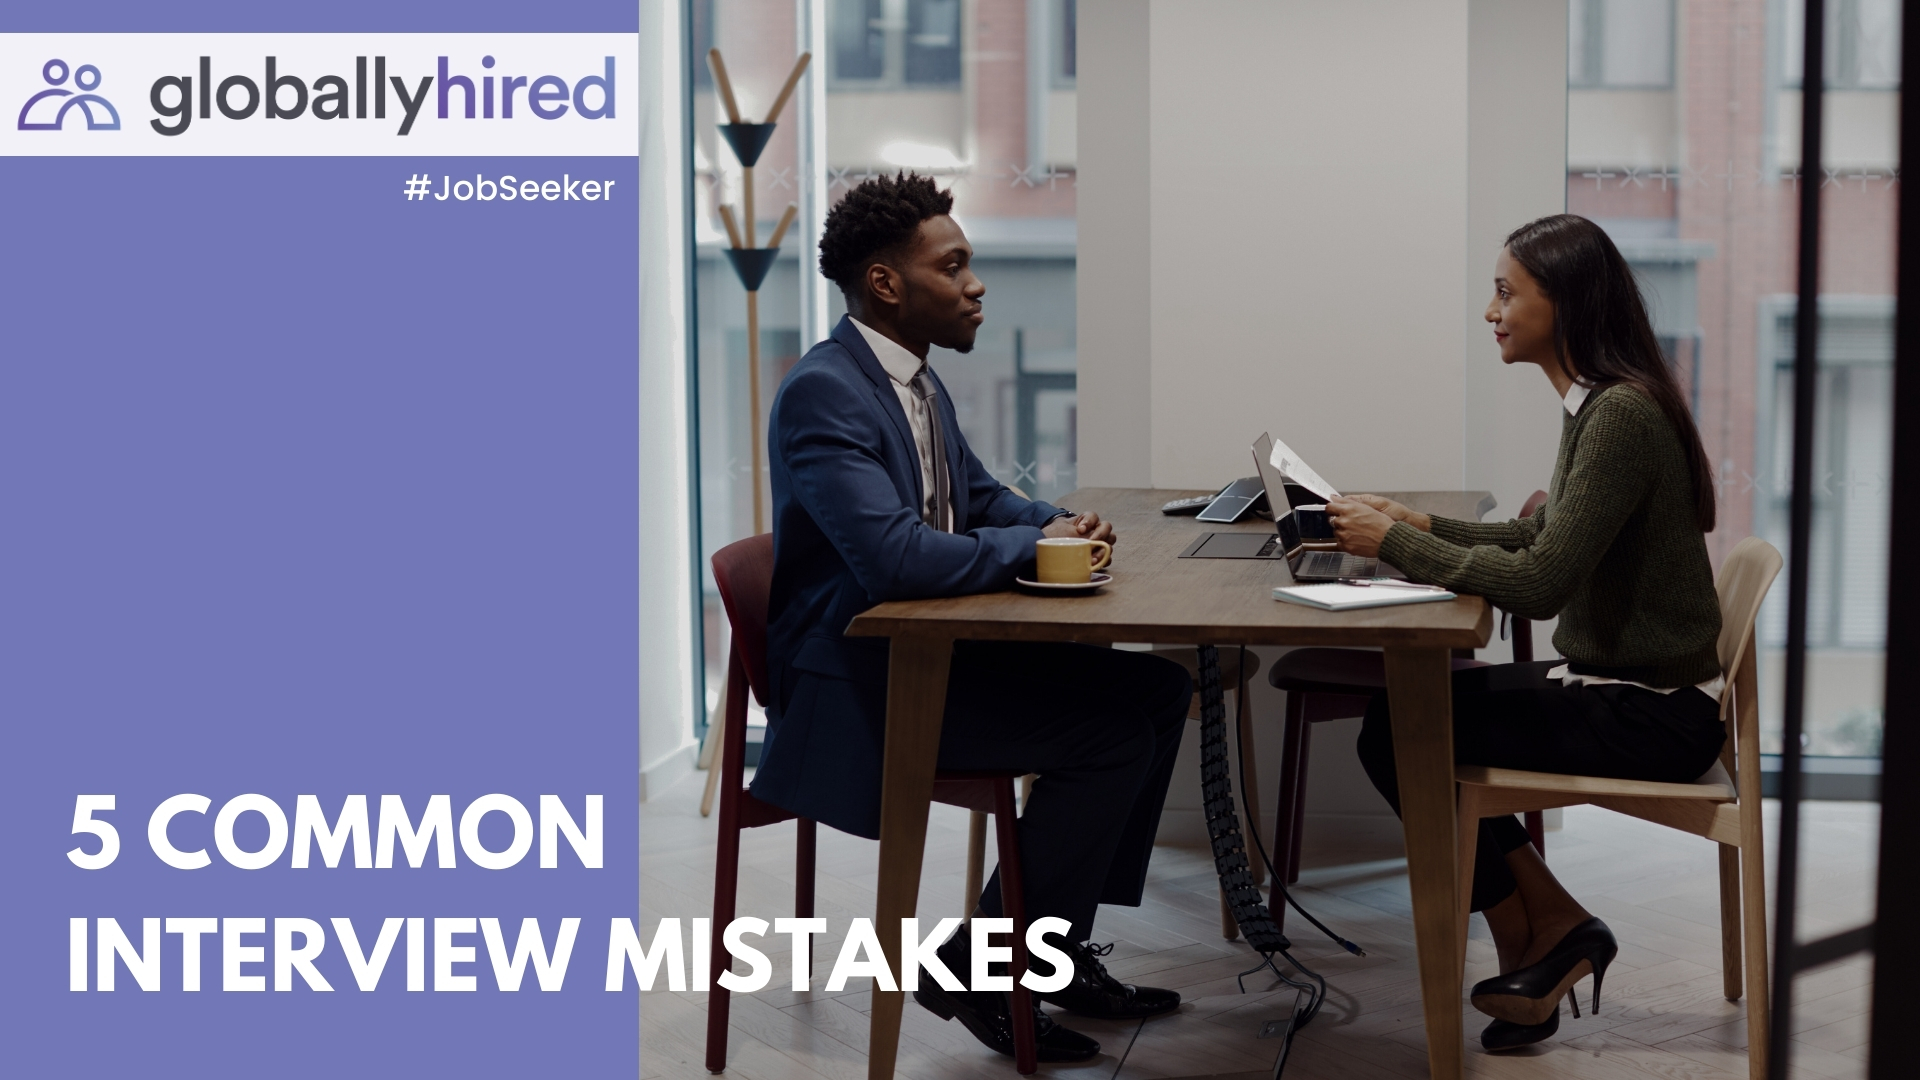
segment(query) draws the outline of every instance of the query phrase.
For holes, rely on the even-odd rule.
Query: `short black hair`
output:
[[[892,176],[874,176],[854,187],[827,215],[820,245],[820,272],[835,283],[851,301],[859,294],[865,269],[879,255],[901,249],[915,240],[920,222],[952,212],[952,192],[938,189],[931,177],[902,172]]]

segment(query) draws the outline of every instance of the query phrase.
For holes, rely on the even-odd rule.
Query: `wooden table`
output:
[[[1490,605],[1479,598],[1334,613],[1274,601],[1270,589],[1291,582],[1285,561],[1176,558],[1201,531],[1273,529],[1258,518],[1232,527],[1161,515],[1158,507],[1169,499],[1206,492],[1090,488],[1063,497],[1064,506],[1097,512],[1114,524],[1118,537],[1110,586],[1091,596],[1053,597],[1006,593],[880,604],[854,619],[849,635],[892,637],[885,740],[876,925],[889,967],[900,976],[900,919],[914,917],[952,647],[956,639],[1305,646],[1375,646],[1385,651],[1431,1073],[1436,1080],[1457,1080],[1464,1071],[1460,1002],[1464,958],[1462,883],[1457,865],[1450,694],[1450,649],[1485,646],[1492,626]],[[894,1072],[905,995],[875,990],[871,1018],[869,1079],[890,1080]],[[1494,503],[1486,492],[1384,493],[1423,512],[1477,521]]]

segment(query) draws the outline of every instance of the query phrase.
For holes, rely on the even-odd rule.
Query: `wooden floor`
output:
[[[1487,1019],[1466,1006],[1469,1077],[1589,1080],[1745,1080],[1745,1006],[1722,998],[1715,847],[1708,843],[1594,808],[1575,808],[1548,841],[1549,862],[1575,895],[1613,928],[1623,947],[1606,980],[1600,1016],[1563,1014],[1556,1040],[1512,1055],[1486,1055],[1476,1041]],[[1286,1015],[1294,993],[1253,977],[1241,994],[1233,976],[1251,964],[1249,950],[1219,936],[1216,886],[1209,857],[1199,850],[1159,848],[1142,908],[1101,908],[1093,940],[1116,942],[1108,967],[1123,980],[1178,989],[1186,1001],[1178,1013],[1136,1024],[1064,1020],[1102,1043],[1101,1057],[1078,1066],[1042,1066],[1041,1075],[1106,1080],[1160,1078],[1265,1079],[1278,1044],[1256,1038],[1263,1023]],[[1327,1008],[1297,1039],[1285,1076],[1298,1080],[1427,1076],[1404,862],[1390,850],[1337,852],[1310,836],[1299,896],[1322,920],[1366,948],[1366,958],[1349,956],[1294,917],[1287,922],[1297,956],[1329,978]],[[733,996],[728,1074],[746,1080],[845,1080],[864,1076],[870,993],[861,979],[839,994],[788,990],[786,949],[774,947],[775,983],[760,994]],[[642,940],[650,943],[657,918],[710,916],[714,826],[697,814],[701,772],[642,807]],[[1809,938],[1864,922],[1871,912],[1877,805],[1807,803],[1801,933]],[[1801,976],[1794,1025],[1795,1077],[1865,1077],[1869,963],[1857,958]],[[850,916],[872,917],[878,845],[824,829],[820,831],[817,913],[836,931],[813,954],[822,970],[836,954]],[[1012,1062],[987,1052],[957,1024],[907,1003],[897,1075],[904,1080],[1014,1076]],[[702,1078],[706,994],[657,991],[641,995],[642,1077]],[[750,831],[744,839],[739,913],[769,919],[792,915],[792,824]],[[961,915],[966,823],[964,811],[935,806],[920,902],[921,918]],[[1468,954],[1467,983],[1497,973],[1484,926],[1476,917]]]

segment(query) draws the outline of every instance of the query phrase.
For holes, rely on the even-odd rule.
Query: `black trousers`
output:
[[[1138,906],[1163,805],[1189,709],[1192,682],[1182,666],[1157,656],[1075,644],[959,641],[954,648],[938,767],[959,770],[1013,769],[1040,774],[1018,822],[1027,917],[1056,916],[1072,923],[1071,941],[1088,939],[1098,903]],[[997,866],[978,901],[985,916],[1003,916]]]
[[[1456,762],[1522,770],[1677,783],[1693,781],[1712,767],[1726,738],[1717,702],[1694,687],[1665,694],[1622,684],[1565,686],[1545,674],[1563,661],[1543,661],[1454,671],[1452,696]],[[1472,893],[1472,910],[1481,911],[1506,899],[1518,888],[1504,857],[1530,841],[1517,818],[1509,815],[1481,820]],[[1380,693],[1368,708],[1356,749],[1375,788],[1400,812],[1387,697]]]

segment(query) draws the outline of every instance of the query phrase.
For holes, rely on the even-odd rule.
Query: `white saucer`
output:
[[[1094,572],[1089,581],[1084,583],[1045,583],[1016,577],[1017,584],[1030,589],[1059,593],[1090,593],[1113,581],[1112,575],[1102,572]]]

